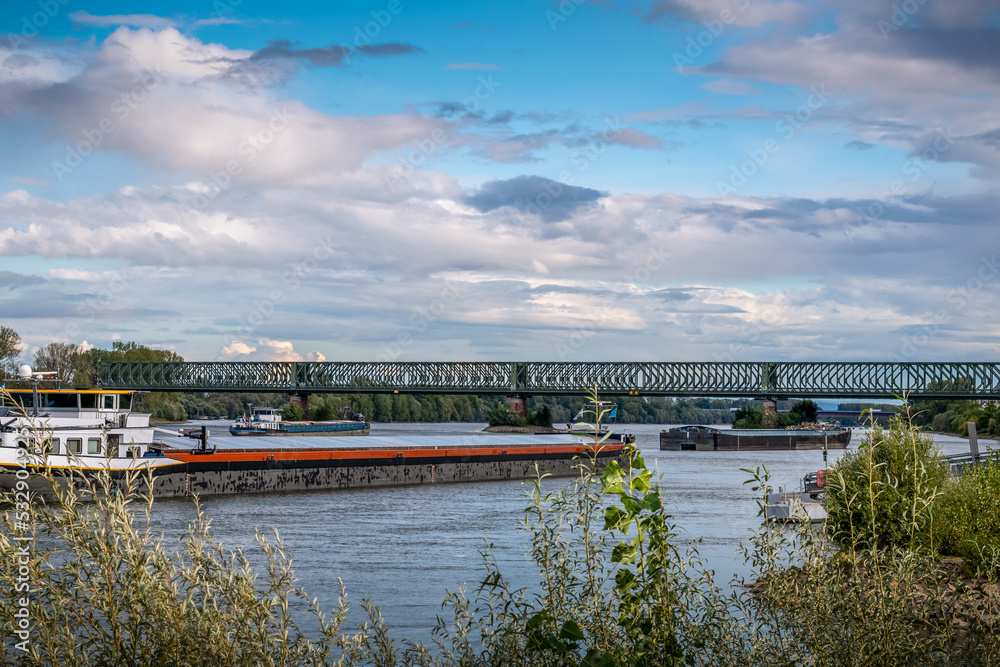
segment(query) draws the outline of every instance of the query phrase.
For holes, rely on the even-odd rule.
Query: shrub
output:
[[[859,450],[844,455],[829,473],[825,504],[828,515],[828,529],[839,544],[849,548],[899,546],[907,548],[933,547],[932,505],[945,483],[950,471],[929,436],[921,433],[902,417],[894,417],[885,428],[875,422]]]
[[[133,475],[120,489],[103,473],[90,480],[70,471],[48,504],[34,506],[22,527],[16,511],[5,513],[0,548],[8,557],[18,549],[17,537],[30,530],[34,545],[25,565],[31,592],[32,638],[28,657],[17,653],[8,639],[4,663],[76,665],[406,665],[464,667],[491,666],[713,666],[750,667],[904,665],[1000,665],[1000,634],[991,629],[1000,618],[1000,596],[973,598],[967,578],[936,567],[929,555],[897,548],[839,552],[808,524],[795,531],[763,526],[743,551],[757,581],[719,586],[694,546],[682,549],[657,480],[633,447],[624,463],[609,463],[602,472],[585,458],[573,486],[548,494],[540,476],[533,485],[523,527],[529,532],[539,585],[531,589],[513,589],[487,547],[483,552],[484,576],[471,601],[461,589],[448,595],[430,647],[391,639],[377,607],[365,601],[368,621],[352,635],[341,630],[348,608],[342,585],[339,603],[328,620],[298,587],[279,537],[256,536],[267,562],[259,573],[241,551],[226,551],[210,536],[210,524],[199,511],[177,554],[150,531],[151,498],[142,495],[143,481]],[[896,465],[895,456],[876,455],[879,449],[922,449],[907,430],[890,430],[871,439],[863,466],[869,488],[885,493],[874,473]],[[18,558],[0,558],[0,585],[11,591],[24,574]],[[290,616],[290,605],[303,600],[313,612],[314,627],[302,630]],[[14,619],[18,609],[15,596],[0,595],[0,619]],[[997,471],[990,467],[977,482],[994,491]],[[755,491],[769,487],[766,471],[755,470]],[[878,504],[886,498],[870,492],[868,502]],[[858,534],[879,525],[861,521]],[[859,541],[873,544],[877,532]],[[849,510],[858,497],[846,497]]]
[[[298,403],[290,401],[283,407],[282,414],[284,419],[290,421],[298,421],[304,419],[304,412]]]
[[[489,426],[525,426],[527,423],[525,416],[508,410],[506,405],[500,402],[496,402],[492,407],[487,415],[487,419]]]
[[[952,480],[946,486],[939,500],[936,511],[941,553],[962,557],[973,568],[1000,571],[1000,459],[994,457],[988,464],[965,470],[960,477]]]

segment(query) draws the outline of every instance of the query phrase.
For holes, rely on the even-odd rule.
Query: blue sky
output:
[[[6,2],[0,16],[0,322],[22,334],[26,356],[52,341],[104,346],[119,338],[171,349],[190,359],[898,360],[995,359],[1000,338],[996,219],[1000,157],[1000,2],[979,0],[957,2],[681,0],[598,2],[422,3],[415,0],[287,4],[241,0],[160,3]]]

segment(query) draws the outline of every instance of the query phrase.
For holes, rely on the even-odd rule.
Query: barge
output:
[[[804,450],[845,449],[851,441],[852,432],[850,428],[812,429],[720,429],[702,426],[684,426],[660,432],[660,451],[730,451],[753,450]]]
[[[594,440],[570,435],[377,436],[366,438],[363,447],[350,444],[356,441],[335,436],[302,438],[264,435],[253,438],[214,437],[202,426],[188,435],[149,426],[149,415],[130,411],[133,391],[40,389],[0,391],[0,490],[16,490],[48,495],[53,491],[45,473],[50,470],[56,482],[80,486],[104,471],[116,485],[138,471],[142,485],[149,479],[154,497],[259,493],[532,478],[539,474],[570,476],[578,474],[578,465],[592,459],[599,468],[627,453],[625,443],[603,443],[595,450]]]
[[[237,419],[229,429],[230,434],[234,436],[278,436],[282,435],[313,436],[369,435],[370,423],[366,421],[363,415],[357,414],[350,420],[310,421],[290,421],[282,419],[282,409],[257,407],[251,407],[251,413],[249,417],[245,415]]]

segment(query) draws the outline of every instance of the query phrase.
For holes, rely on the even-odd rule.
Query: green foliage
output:
[[[282,416],[284,420],[293,421],[301,421],[304,417],[304,412],[298,403],[290,401],[284,405],[282,411]]]
[[[20,335],[14,329],[4,326],[0,326],[0,378],[14,377],[18,366],[17,362],[22,350]]]
[[[827,490],[824,504],[828,514],[828,530],[837,542],[847,548],[867,548],[895,546],[911,549],[934,546],[933,505],[948,477],[948,468],[929,436],[922,434],[902,417],[894,417],[885,428],[876,423],[858,450],[844,455],[827,475]]]
[[[790,412],[790,417],[795,420],[795,424],[807,422],[816,422],[819,407],[813,400],[806,399],[798,402],[793,406]]]
[[[805,422],[815,422],[818,410],[818,405],[809,399],[799,401],[792,406],[790,411],[776,413],[766,412],[761,406],[744,405],[739,408],[734,415],[733,428],[742,429],[758,429],[785,428],[795,426]]]
[[[310,419],[317,421],[326,421],[333,420],[339,417],[339,415],[335,415],[332,407],[325,403],[323,403],[315,407],[310,409]]]
[[[921,401],[912,406],[913,424],[939,432],[966,435],[968,431],[967,422],[975,422],[978,434],[1000,437],[1000,407],[994,402],[983,403],[976,401],[950,400]]]
[[[949,481],[937,503],[935,522],[938,526],[940,550],[943,554],[959,556],[976,569],[991,569],[1000,574],[1000,458],[994,457],[987,464],[965,470],[960,477]]]
[[[733,428],[741,429],[754,428],[761,428],[764,417],[764,409],[758,406],[744,405],[737,410],[734,417]]]
[[[339,602],[329,617],[298,587],[278,534],[255,536],[265,564],[256,569],[242,550],[227,551],[211,537],[209,522],[199,510],[179,548],[168,547],[151,529],[152,498],[141,494],[151,479],[134,474],[120,484],[101,472],[88,479],[74,472],[44,474],[55,496],[30,508],[25,519],[7,511],[0,527],[0,551],[11,557],[22,544],[12,538],[30,532],[32,546],[27,559],[0,558],[0,586],[11,592],[25,575],[30,585],[31,643],[24,664],[93,665],[235,665],[294,666],[413,665],[442,667],[657,666],[750,667],[906,665],[1000,665],[1000,635],[991,628],[1000,616],[1000,595],[979,596],[993,584],[941,569],[929,556],[890,545],[878,550],[836,550],[807,524],[797,531],[763,526],[743,551],[757,581],[718,585],[694,546],[682,551],[657,479],[633,447],[625,458],[600,468],[594,459],[582,459],[574,485],[546,493],[542,476],[533,484],[523,526],[530,535],[539,584],[529,589],[513,589],[487,547],[483,550],[484,576],[472,602],[461,589],[448,595],[430,646],[391,639],[378,607],[365,600],[366,622],[353,633],[342,630],[349,606],[341,583]],[[995,495],[998,472],[991,467],[969,486]],[[17,596],[0,595],[0,619],[15,619]],[[876,524],[860,522],[857,531],[870,534],[856,543],[875,544],[879,537]],[[770,487],[766,470],[750,471],[756,492]],[[311,611],[310,628],[299,627],[290,610],[297,608]],[[2,662],[13,665],[19,657],[8,640]],[[15,506],[16,497],[10,491],[0,499]],[[881,499],[871,493],[863,502],[878,503]]]

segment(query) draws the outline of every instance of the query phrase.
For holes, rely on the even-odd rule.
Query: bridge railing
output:
[[[102,386],[160,391],[363,392],[522,394],[581,394],[595,387],[604,395],[759,397],[850,397],[889,398],[906,395],[912,398],[1000,398],[1000,364],[984,362],[927,363],[853,362],[110,362],[101,365],[98,372]]]

